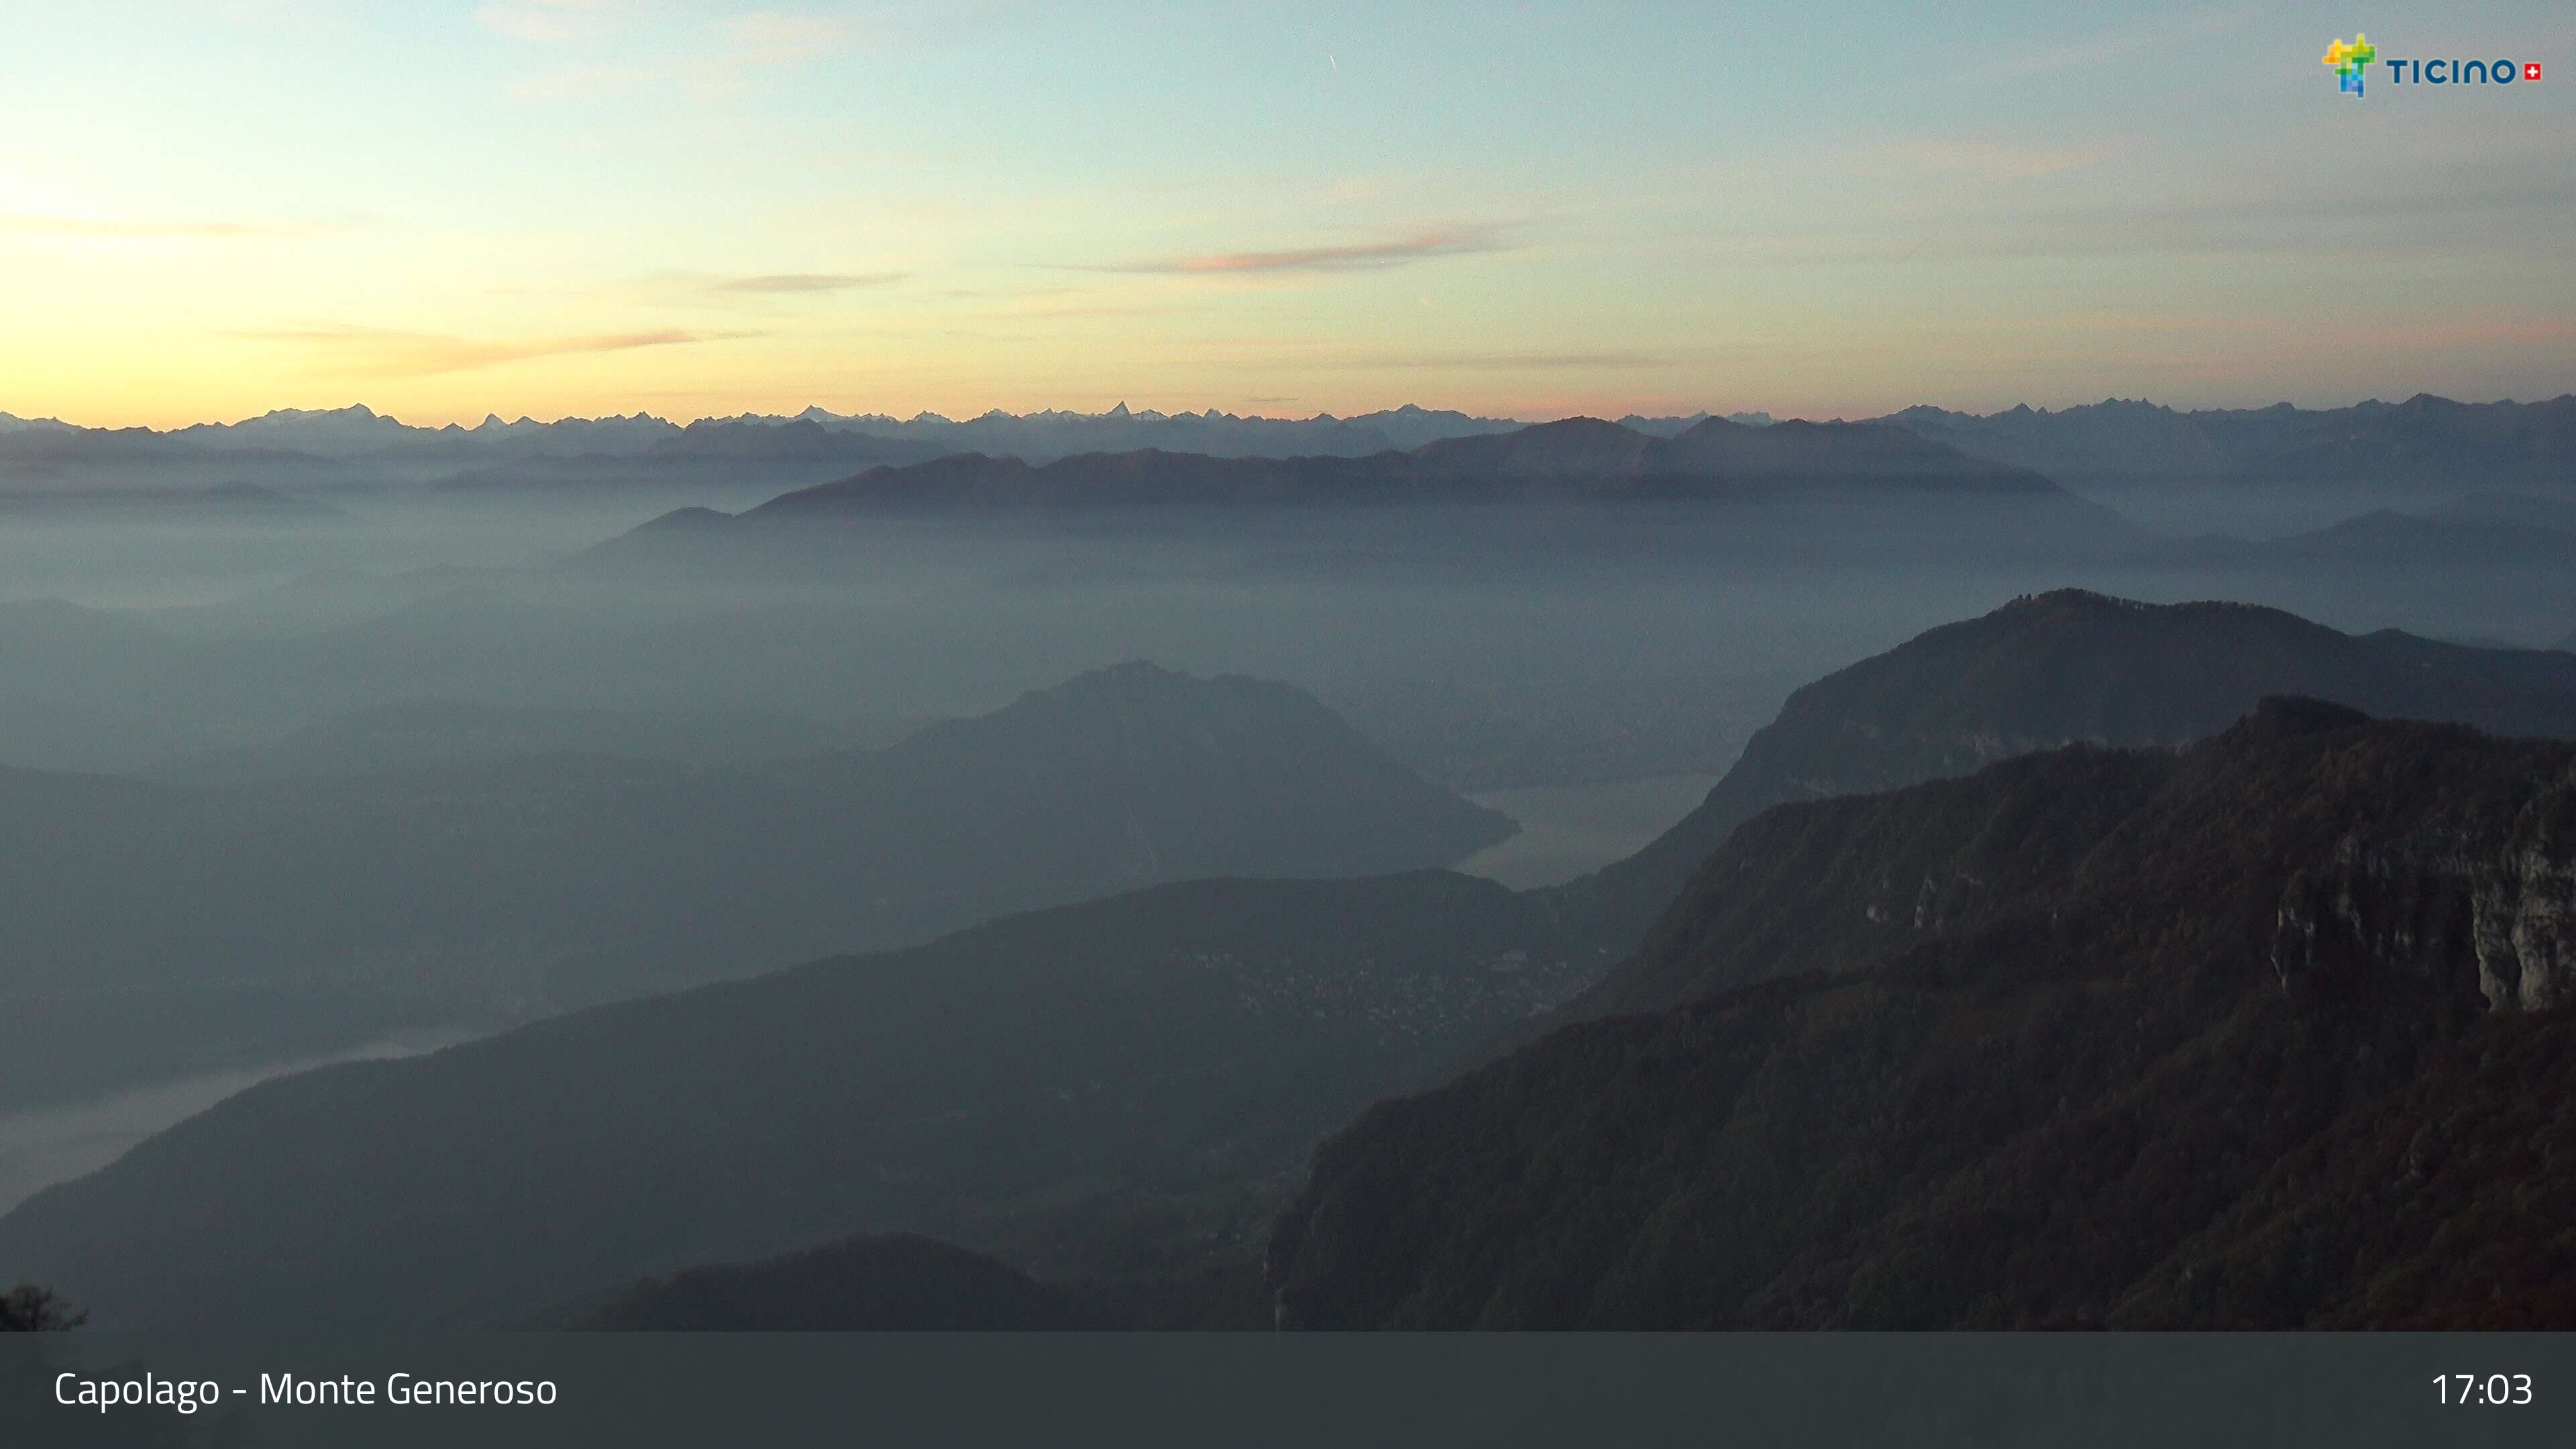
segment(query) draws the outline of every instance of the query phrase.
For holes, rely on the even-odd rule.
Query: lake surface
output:
[[[1537,787],[1484,792],[1468,798],[1520,821],[1520,833],[1459,863],[1454,869],[1520,889],[1563,883],[1634,853],[1697,808],[1719,777],[1710,773],[1661,776],[1588,787]]]
[[[0,1215],[50,1185],[85,1175],[106,1166],[139,1141],[177,1123],[258,1082],[312,1068],[346,1061],[390,1059],[420,1054],[468,1039],[465,1033],[419,1034],[388,1037],[339,1053],[205,1073],[49,1107],[0,1113]]]

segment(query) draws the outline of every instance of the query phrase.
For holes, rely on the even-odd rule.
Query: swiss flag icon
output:
[[[2523,80],[2536,81],[2542,79],[2542,67],[2540,63],[2526,63],[2523,69]]]

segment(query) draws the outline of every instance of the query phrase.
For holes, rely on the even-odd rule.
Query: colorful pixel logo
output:
[[[2362,33],[2358,32],[2349,45],[2339,39],[2333,40],[2321,62],[2335,70],[2341,92],[2356,96],[2363,95],[2366,72],[2378,53]]]

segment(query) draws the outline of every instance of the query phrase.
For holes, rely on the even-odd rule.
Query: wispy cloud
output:
[[[1264,366],[1305,366],[1333,370],[1417,370],[1520,371],[1640,369],[1667,365],[1672,359],[1650,353],[1614,351],[1610,352],[1526,353],[1456,352],[1360,354],[1329,357],[1260,360]]]
[[[719,279],[707,284],[705,290],[721,294],[750,295],[784,295],[825,294],[887,285],[904,279],[910,274],[898,271],[861,273],[789,273],[756,275]]]
[[[1204,313],[1214,309],[1203,306],[1100,303],[1027,307],[1007,307],[993,312],[994,317],[1014,320],[1058,320],[1176,316]]]
[[[1137,274],[1190,275],[1369,270],[1390,268],[1438,257],[1509,250],[1495,226],[1479,225],[1441,228],[1375,241],[1299,248],[1195,254],[1088,265],[1074,269]]]
[[[417,377],[459,372],[548,357],[604,353],[760,336],[753,332],[704,333],[669,329],[627,333],[560,336],[504,340],[478,339],[442,334],[346,326],[319,326],[237,332],[230,335],[252,340],[306,346],[327,352],[334,366],[353,373],[382,377]]]

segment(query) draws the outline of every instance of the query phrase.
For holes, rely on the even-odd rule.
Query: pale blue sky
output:
[[[0,411],[155,424],[360,399],[418,421],[649,409],[682,417],[805,406],[895,411],[1131,405],[1305,414],[1417,402],[1523,415],[1700,408],[1859,416],[1919,401],[1978,408],[2144,395],[2182,405],[2343,404],[2367,395],[2549,396],[2575,387],[2576,8],[2554,3],[2424,5],[2378,17],[2320,5],[1950,4],[1918,20],[1892,5],[690,5],[621,0],[382,4],[345,0],[55,6],[5,0],[0,100]],[[2337,92],[2321,53],[2360,24],[2387,55],[2527,58],[2552,68],[2541,84]]]

